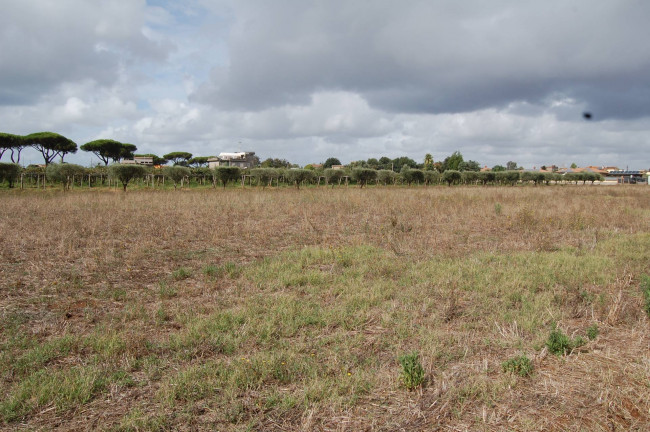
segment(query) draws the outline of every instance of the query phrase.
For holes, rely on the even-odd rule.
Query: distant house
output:
[[[254,152],[233,152],[235,153],[221,152],[218,157],[212,157],[207,160],[210,169],[221,166],[236,166],[245,169],[254,167],[257,159]]]
[[[331,168],[335,170],[342,170],[346,167],[343,165],[332,165]]]
[[[137,156],[132,159],[123,159],[119,162],[122,164],[133,164],[149,166],[153,166],[153,157],[141,156]]]

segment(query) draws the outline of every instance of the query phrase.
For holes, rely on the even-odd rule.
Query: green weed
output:
[[[400,375],[400,379],[403,385],[409,390],[413,390],[419,386],[424,382],[424,370],[419,359],[419,355],[416,351],[399,357],[399,361],[402,367],[402,370]]]
[[[583,338],[579,336],[573,339],[570,338],[554,325],[553,326],[552,330],[546,342],[546,345],[551,353],[558,355],[562,355],[570,353],[574,349],[583,345],[585,342]]]
[[[521,355],[510,359],[502,363],[502,368],[504,372],[510,372],[518,375],[524,377],[531,376],[533,369],[533,365],[530,359],[525,355]]]

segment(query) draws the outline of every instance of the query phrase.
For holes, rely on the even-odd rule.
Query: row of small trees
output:
[[[215,187],[218,183],[224,187],[230,183],[246,179],[250,182],[263,187],[282,184],[289,184],[298,188],[306,184],[317,184],[336,185],[353,183],[362,188],[368,184],[384,185],[406,184],[427,185],[445,184],[449,186],[460,184],[473,185],[515,185],[519,183],[530,184],[572,183],[603,181],[602,175],[590,172],[561,174],[512,170],[495,172],[491,171],[483,172],[448,170],[441,173],[434,170],[423,170],[404,167],[400,173],[389,170],[378,170],[366,168],[326,169],[319,171],[291,168],[257,168],[245,170],[232,166],[222,166],[214,169],[204,168],[190,168],[182,166],[166,166],[159,169],[147,168],[141,165],[129,164],[114,164],[107,167],[86,168],[73,164],[49,164],[44,172],[36,172],[46,176],[49,180],[61,183],[65,189],[69,189],[73,180],[86,176],[106,176],[118,180],[126,191],[128,184],[134,179],[155,175],[171,180],[175,188],[194,178],[209,179]],[[17,164],[0,163],[0,182],[7,181],[11,188],[22,172],[31,173],[29,169],[24,170]]]

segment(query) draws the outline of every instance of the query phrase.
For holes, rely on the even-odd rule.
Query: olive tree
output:
[[[440,180],[440,174],[439,172],[432,169],[433,170],[428,170],[424,171],[424,181],[425,185],[429,185],[438,183]]]
[[[377,180],[385,186],[389,183],[390,183],[394,184],[395,182],[399,176],[398,174],[390,170],[383,169],[377,171]]]
[[[443,181],[447,183],[449,187],[453,184],[459,183],[460,182],[462,177],[460,172],[456,170],[447,170],[442,173],[442,175]]]
[[[519,181],[520,177],[520,171],[507,170],[509,171],[500,171],[496,173],[496,180],[502,184],[509,184],[513,186]]]
[[[581,179],[579,173],[569,172],[571,173],[565,173],[564,176],[564,180],[568,182],[574,182],[576,185]]]
[[[326,184],[332,184],[332,188],[333,187],[335,182],[339,183],[340,184],[341,179],[344,177],[345,173],[344,171],[340,169],[335,169],[329,168],[324,170],[324,175],[326,180]]]
[[[469,171],[462,171],[461,173],[462,181],[466,184],[476,184],[479,179],[479,172],[471,170],[467,170]]]
[[[365,168],[356,168],[352,170],[352,179],[356,181],[361,189],[365,185],[370,181],[377,179],[377,170]]]
[[[77,145],[71,140],[59,134],[51,132],[37,132],[23,137],[26,145],[31,146],[42,154],[46,165],[50,164],[54,159],[55,157],[60,156],[62,161],[64,157],[67,153],[76,153],[77,149]]]
[[[310,170],[306,169],[290,169],[286,171],[285,176],[288,182],[293,183],[298,190],[301,183],[307,181],[311,181],[315,176],[314,172]]]
[[[214,173],[215,179],[221,182],[224,189],[230,181],[237,181],[241,176],[241,171],[239,167],[233,166],[219,166],[214,169]]]
[[[144,166],[135,164],[114,164],[109,166],[109,174],[114,178],[118,180],[122,183],[123,187],[123,191],[127,192],[126,191],[128,183],[134,178],[143,176],[147,174],[147,170]]]
[[[61,182],[64,190],[69,190],[71,186],[75,176],[83,176],[86,172],[86,168],[80,165],[64,163],[52,163],[46,166],[46,176],[50,179],[57,182]]]
[[[599,181],[601,182],[603,181],[603,177],[600,174],[592,172],[586,172],[586,181],[590,181],[592,185],[593,185],[595,181]]]
[[[164,176],[168,177],[172,180],[174,185],[174,189],[176,189],[178,183],[182,181],[185,177],[188,177],[191,173],[190,169],[186,167],[182,166],[165,166],[162,172]]]
[[[489,183],[494,183],[496,179],[496,173],[492,171],[483,171],[478,173],[478,180],[484,185],[488,184]]]
[[[419,183],[420,182],[424,182],[424,174],[422,170],[416,169],[412,169],[406,166],[403,166],[400,175],[404,182],[406,182],[410,187],[413,182]]]
[[[521,173],[521,179],[522,183],[528,183],[535,180],[535,173],[530,171],[525,171]]]
[[[21,168],[18,164],[12,163],[0,163],[0,183],[6,181],[8,182],[9,188],[13,188],[15,182],[18,178],[21,172]]]
[[[269,185],[270,187],[273,180],[279,178],[280,174],[278,170],[273,168],[256,168],[251,170],[251,175],[255,178],[258,185],[262,184],[263,188]]]

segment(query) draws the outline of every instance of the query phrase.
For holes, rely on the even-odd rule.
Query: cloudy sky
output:
[[[527,168],[546,164],[615,165],[632,169],[650,168],[650,2],[646,0],[462,0],[137,0],[0,0],[0,132],[23,134],[47,130],[64,134],[79,145],[95,139],[109,138],[138,145],[139,152],[161,154],[185,150],[197,156],[215,155],[223,151],[253,150],[262,158],[279,157],[301,164],[321,162],[332,155],[344,162],[381,156],[409,156],[421,163],[427,152],[439,161],[458,149],[466,158],[491,166],[512,160]],[[87,165],[98,160],[81,151],[65,160]],[[23,163],[41,163],[42,158],[32,150],[24,151]],[[585,120],[582,112],[591,112],[593,120]]]

